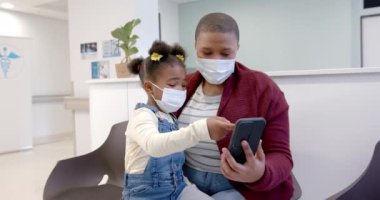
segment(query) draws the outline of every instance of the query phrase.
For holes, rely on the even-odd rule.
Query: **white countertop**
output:
[[[292,71],[288,70],[284,71],[276,71],[264,72],[267,74],[271,77],[282,77],[303,76],[313,76],[334,75],[342,75],[355,74],[359,75],[361,74],[380,73],[380,67],[373,67],[369,68],[344,68],[330,69],[308,70],[296,70]],[[138,76],[133,76],[135,77],[125,78],[121,78],[101,79],[97,79],[85,81],[89,84],[99,84],[116,83],[135,82],[139,82],[140,80]]]
[[[332,75],[336,75],[357,74],[361,74],[376,73],[380,73],[380,67],[373,67],[369,68],[344,68],[328,69],[308,70],[280,71],[264,72],[267,74],[271,77],[281,77],[300,76],[311,76]]]
[[[134,82],[140,82],[140,78],[137,76],[133,77],[127,78],[118,78],[102,79],[95,79],[86,81],[86,83],[91,84],[98,84],[102,83],[100,84],[109,83],[117,83]]]

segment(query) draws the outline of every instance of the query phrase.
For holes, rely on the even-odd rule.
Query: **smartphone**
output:
[[[229,149],[232,155],[236,161],[242,164],[246,163],[246,157],[243,149],[241,143],[244,139],[248,142],[253,153],[255,154],[257,150],[259,143],[265,128],[266,122],[264,118],[259,117],[257,118],[241,118],[235,123],[235,127],[233,131],[229,145]]]

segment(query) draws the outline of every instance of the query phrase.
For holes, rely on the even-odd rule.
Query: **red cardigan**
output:
[[[266,163],[263,177],[256,182],[248,184],[230,181],[233,186],[248,200],[260,199],[282,200],[291,198],[293,190],[291,175],[291,171],[293,164],[291,153],[289,147],[289,134],[288,105],[283,93],[275,83],[264,73],[249,69],[236,61],[235,71],[225,82],[221,101],[217,115],[224,117],[234,123],[240,118],[253,117],[265,117],[267,124],[262,139],[262,144],[265,154]],[[187,103],[204,79],[198,71],[187,76],[187,98],[185,104]],[[217,143],[220,151],[223,147],[227,147],[231,137],[231,133]],[[178,117],[183,108],[176,113]]]

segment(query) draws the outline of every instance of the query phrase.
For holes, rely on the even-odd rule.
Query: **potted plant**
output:
[[[116,66],[116,70],[117,78],[124,78],[130,76],[131,74],[127,67],[127,65],[130,61],[132,59],[131,56],[137,53],[138,53],[138,49],[135,45],[137,40],[139,37],[135,34],[133,34],[133,30],[137,25],[141,23],[141,20],[137,18],[127,22],[124,26],[117,28],[111,32],[111,35],[115,38],[119,40],[119,44],[118,45],[124,52],[125,56],[118,65],[117,63]]]

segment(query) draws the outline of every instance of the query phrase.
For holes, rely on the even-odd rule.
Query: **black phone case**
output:
[[[229,144],[229,149],[232,155],[238,163],[244,164],[246,161],[246,157],[243,149],[241,145],[241,141],[246,140],[249,144],[252,151],[255,155],[257,149],[265,127],[266,123],[265,119],[263,118],[242,118],[237,121]]]

